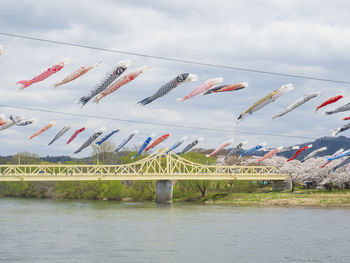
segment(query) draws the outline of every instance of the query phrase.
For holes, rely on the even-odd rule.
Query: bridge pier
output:
[[[158,180],[156,184],[156,202],[159,203],[172,203],[173,187],[173,181],[169,180]]]
[[[291,181],[285,180],[286,181],[279,180],[275,180],[273,181],[272,182],[272,191],[280,191],[291,190]]]

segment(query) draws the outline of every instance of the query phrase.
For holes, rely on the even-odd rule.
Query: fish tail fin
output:
[[[24,80],[16,82],[15,86],[16,85],[19,85],[17,84],[21,85],[18,89],[18,91],[22,90],[31,85],[31,82],[27,80]]]
[[[181,102],[185,101],[185,98],[177,98],[176,100],[179,102]]]
[[[280,116],[277,115],[275,115],[271,118],[274,119],[278,117]]]
[[[77,102],[77,104],[81,104],[81,106],[82,108],[85,104],[89,102],[91,98],[89,97],[84,96],[80,98]]]
[[[102,97],[98,96],[94,98],[93,101],[94,103],[98,104],[100,100]]]
[[[60,83],[56,83],[54,84],[53,85],[53,89],[56,89],[59,85],[60,87]]]
[[[205,96],[203,95],[207,95],[213,92],[209,90],[206,91],[201,95]]]
[[[332,111],[326,111],[322,114],[325,116],[332,114]]]
[[[331,132],[331,136],[334,137],[336,137],[337,133],[337,132],[338,131],[334,130],[329,131]]]
[[[144,106],[150,103],[154,100],[152,97],[148,97],[144,99],[137,103],[136,105],[143,106]]]
[[[210,154],[206,154],[206,157],[209,158],[210,156]]]

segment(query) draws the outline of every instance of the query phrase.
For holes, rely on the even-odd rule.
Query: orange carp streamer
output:
[[[149,146],[144,150],[147,151],[153,148],[162,142],[169,138],[170,134],[166,134],[158,138]]]
[[[52,122],[42,128],[36,132],[31,136],[29,137],[29,141],[30,140],[35,137],[41,134],[49,129],[56,124],[54,123],[56,122]]]

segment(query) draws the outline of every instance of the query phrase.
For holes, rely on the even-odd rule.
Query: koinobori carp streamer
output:
[[[178,98],[177,100],[182,102],[188,99],[198,95],[204,92],[213,86],[222,82],[223,82],[223,78],[213,78],[207,80],[198,86],[186,96],[182,98]]]
[[[326,111],[325,110],[324,115],[329,115],[341,112],[349,111],[350,109],[350,103],[348,103],[339,107],[334,110],[330,111]]]
[[[261,109],[270,103],[274,101],[285,93],[294,89],[293,85],[291,84],[286,84],[270,93],[256,102],[239,116],[237,120],[241,120],[248,114],[252,115],[251,114]]]
[[[115,152],[117,152],[129,142],[138,132],[138,130],[134,130],[128,137],[123,140],[120,144],[114,151]]]
[[[334,137],[341,132],[345,131],[349,129],[350,129],[350,123],[349,123],[345,125],[336,129],[337,130],[331,130],[331,136]]]
[[[98,145],[100,145],[107,140],[116,133],[120,131],[121,130],[118,129],[114,130],[100,140],[95,143]]]
[[[107,73],[100,83],[96,85],[94,89],[93,88],[87,96],[85,96],[81,97],[78,103],[80,103],[82,108],[86,103],[87,103],[94,97],[103,91],[115,80],[129,67],[131,66],[131,61],[127,60],[125,61],[121,61],[117,63],[117,64],[111,72]]]
[[[224,160],[226,160],[231,156],[237,153],[243,146],[244,145],[248,143],[248,141],[242,141],[225,156]]]
[[[171,151],[172,151],[178,147],[185,141],[189,138],[186,136],[185,136],[181,138],[170,147],[169,148],[166,152],[165,154],[167,154]]]
[[[159,98],[165,95],[178,86],[179,84],[192,81],[197,81],[198,78],[197,75],[186,73],[184,73],[179,75],[167,83],[163,85],[151,96],[144,99],[137,103],[137,104],[142,106],[146,105]]]
[[[61,70],[64,66],[68,64],[70,60],[68,58],[58,63],[53,65],[40,74],[36,76],[30,80],[22,80],[17,82],[16,85],[19,84],[22,86],[18,89],[20,90],[24,90],[23,89],[28,87],[35,83],[40,82],[44,80],[54,74]]]
[[[346,156],[350,155],[350,149],[345,151],[344,151],[341,153],[337,155],[327,158],[326,161],[332,161],[337,159],[342,158]]]
[[[1,119],[3,120],[1,121],[6,123],[3,123],[0,127],[0,131],[4,130],[11,127],[20,122],[23,120],[22,116],[11,117],[13,116],[11,114],[8,120],[4,119],[6,118]],[[6,122],[4,121],[6,120]]]
[[[181,152],[177,153],[178,154],[183,154],[187,152],[197,145],[200,142],[204,140],[204,139],[205,138],[201,137],[197,139],[191,143],[186,146]]]
[[[341,167],[345,165],[350,163],[350,157],[348,157],[348,158],[344,160],[332,169],[332,172],[334,172]]]
[[[272,119],[274,119],[278,117],[280,117],[292,111],[303,104],[312,99],[321,95],[320,91],[315,93],[313,93],[307,94],[296,100],[290,105],[281,112],[280,113],[273,116]]]
[[[317,112],[319,109],[328,105],[336,102],[342,98],[344,97],[341,95],[336,95],[338,96],[334,96],[328,99],[318,106],[315,111]]]
[[[312,144],[308,145],[298,150],[292,157],[287,160],[287,162],[294,160],[300,153],[312,147]]]
[[[36,118],[30,118],[32,119],[23,120],[16,123],[16,126],[26,126],[32,124],[36,121]]]
[[[50,123],[39,130],[29,137],[29,141],[30,140],[39,135],[43,133],[49,129],[56,124],[54,123],[56,122],[50,122]]]
[[[137,153],[133,156],[130,158],[132,159],[136,157],[137,157],[142,154],[145,149],[151,141],[155,135],[155,133],[152,133],[144,142]]]
[[[77,137],[77,135],[86,130],[86,128],[84,127],[81,128],[75,131],[68,141],[67,142],[66,144],[68,144],[72,141]]]
[[[242,82],[244,83],[229,84],[216,86],[208,89],[208,90],[203,93],[203,95],[205,95],[213,93],[226,92],[231,91],[235,91],[248,87],[248,83],[246,82]]]
[[[305,162],[305,161],[310,159],[317,155],[319,153],[327,150],[327,147],[323,147],[318,149],[317,149],[308,154],[305,158],[304,156],[304,159],[301,160],[301,162]]]
[[[60,138],[61,137],[67,132],[68,132],[69,129],[70,131],[71,125],[72,124],[69,124],[65,126],[54,136],[54,138],[47,144],[50,145]]]
[[[240,155],[239,158],[240,160],[243,156],[247,155],[250,155],[257,151],[261,149],[268,144],[265,142],[262,143],[257,145],[247,150]]]
[[[155,140],[153,143],[146,148],[145,147],[145,152],[146,152],[153,148],[164,141],[170,137],[170,136],[169,132],[168,134],[163,135]]]
[[[342,149],[337,150],[330,158],[336,157],[337,156],[343,152],[345,150],[341,148]],[[320,168],[324,168],[325,166],[331,162],[332,162],[332,160],[330,161],[326,161],[322,166],[321,164]]]
[[[261,158],[257,160],[257,162],[261,162],[271,157],[277,153],[282,149],[284,148],[281,146],[279,147],[278,147],[272,150],[267,153]]]
[[[78,150],[77,150],[72,154],[76,154],[80,152],[84,149],[91,145],[106,129],[105,127],[101,127],[101,128],[91,135],[88,139],[88,140],[83,143]]]
[[[100,64],[94,64],[96,65],[88,66],[83,66],[78,69],[67,76],[61,81],[56,83],[53,85],[54,87],[55,88],[62,85],[70,82],[80,77],[92,69],[98,66]]]
[[[216,154],[222,150],[226,147],[233,143],[234,140],[232,139],[229,140],[224,142],[213,151],[209,154],[206,155],[206,157],[210,157]]]
[[[113,83],[107,88],[95,97],[94,101],[97,105],[101,99],[110,94],[116,91],[121,87],[124,85],[125,85],[130,82],[136,78],[141,74],[147,70],[148,68],[149,67],[145,66],[141,68],[128,73],[117,80]]]

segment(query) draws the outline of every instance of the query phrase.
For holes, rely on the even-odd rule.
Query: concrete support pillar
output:
[[[283,181],[279,180],[277,181],[272,181],[272,191],[282,191],[291,190],[291,181]]]
[[[156,202],[159,203],[172,203],[173,187],[173,181],[169,180],[158,180],[156,184]]]

